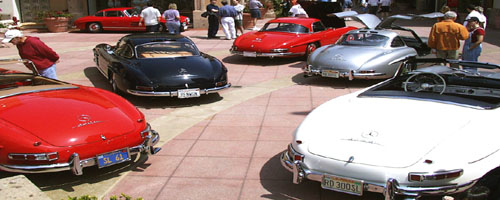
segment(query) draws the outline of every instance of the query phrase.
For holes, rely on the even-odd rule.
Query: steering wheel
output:
[[[446,88],[446,84],[445,79],[441,76],[435,73],[425,72],[414,74],[408,78],[404,83],[403,81],[404,91],[419,92],[423,91],[428,92],[439,92],[439,94],[443,94]]]

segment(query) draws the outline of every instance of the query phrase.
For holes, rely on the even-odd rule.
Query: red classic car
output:
[[[23,60],[0,60],[0,171],[24,173],[33,173],[52,172],[69,170],[76,175],[83,175],[83,168],[93,166],[101,168],[132,160],[132,156],[143,152],[148,155],[157,153],[160,149],[153,146],[159,141],[159,134],[153,130],[145,120],[145,116],[133,105],[121,97],[109,91],[92,87],[81,86],[39,76],[37,71],[29,61]]]
[[[326,28],[320,20],[313,18],[305,18],[285,17],[271,20],[265,24],[261,30],[246,33],[242,35],[235,40],[231,49],[231,53],[248,57],[288,57],[308,55],[317,48],[321,46],[335,43],[340,36],[349,31],[358,28],[352,27],[346,27],[334,29],[332,28]]]
[[[135,8],[131,7],[123,7],[119,8],[112,8],[104,9],[99,11],[93,16],[87,16],[79,18],[73,22],[74,26],[79,29],[83,31],[93,32],[110,31],[144,31],[146,30],[144,25],[140,26],[138,25],[140,18],[140,11]],[[187,16],[179,16],[181,17],[180,21],[185,30],[187,30],[190,20]],[[165,19],[161,19],[161,25],[160,30],[165,32],[166,28],[165,23]]]

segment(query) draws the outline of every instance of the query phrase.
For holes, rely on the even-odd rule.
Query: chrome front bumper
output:
[[[406,199],[417,199],[425,195],[445,195],[463,192],[472,187],[478,180],[474,180],[460,185],[452,185],[428,187],[408,187],[400,186],[397,180],[389,177],[385,184],[368,182],[364,180],[363,190],[371,192],[381,193],[385,196],[385,200],[394,200],[396,195],[408,196]],[[302,182],[304,178],[315,181],[322,182],[323,175],[327,175],[327,174],[307,169],[301,161],[293,161],[288,154],[288,151],[281,154],[280,159],[282,166],[293,173],[293,183],[298,184]],[[300,156],[290,145],[289,149]],[[338,176],[339,175],[329,174],[328,175]]]
[[[83,173],[82,168],[88,167],[97,165],[97,157],[88,158],[81,161],[78,153],[73,153],[71,157],[67,163],[62,163],[43,165],[0,165],[0,170],[11,172],[22,173],[40,173],[55,172],[71,170],[73,174],[78,175],[82,175]],[[142,152],[146,153],[149,155],[155,154],[162,149],[159,147],[154,147],[158,142],[160,138],[159,133],[151,129],[151,134],[147,135],[143,143],[137,146],[129,148],[130,155],[135,155]]]
[[[362,73],[351,70],[347,72],[340,72],[339,74],[339,78],[348,78],[349,80],[358,79],[381,79],[386,78],[387,74],[374,72],[375,73]],[[316,76],[322,76],[322,70],[320,69],[312,69],[312,65],[307,65],[307,66],[303,68],[304,74],[305,77]]]
[[[270,58],[277,57],[291,57],[302,56],[306,54],[304,53],[293,53],[289,52],[283,53],[262,53],[256,52],[256,57],[272,57]],[[235,51],[231,49],[230,52],[231,54],[244,56],[244,53],[241,51]]]
[[[174,97],[178,96],[178,92],[177,91],[165,92],[144,91],[134,90],[128,89],[127,92],[130,94],[138,96],[157,96]],[[226,89],[231,87],[231,84],[229,83],[225,85],[224,86],[211,88],[204,89],[200,89],[200,94],[204,94],[215,93],[221,90]]]

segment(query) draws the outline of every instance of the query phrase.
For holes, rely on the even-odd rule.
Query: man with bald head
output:
[[[457,15],[454,11],[449,11],[444,14],[444,20],[434,24],[430,32],[428,40],[428,46],[433,49],[436,49],[437,56],[438,58],[451,59],[458,60],[458,51],[460,47],[460,40],[464,40],[468,39],[469,35],[468,30],[464,26],[460,24],[455,22]]]

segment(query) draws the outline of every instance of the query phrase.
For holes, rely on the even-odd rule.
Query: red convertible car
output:
[[[98,11],[95,15],[91,16],[87,16],[79,18],[73,22],[75,27],[83,31],[93,32],[112,31],[144,31],[146,30],[144,25],[140,26],[138,25],[140,18],[140,11],[135,8],[131,7],[122,7],[120,8],[110,8]],[[180,21],[185,30],[187,30],[190,20],[187,16],[179,16],[181,17]],[[165,19],[161,19],[161,25],[160,30],[165,32],[166,28],[165,23]]]
[[[232,54],[242,55],[246,57],[290,57],[308,55],[318,47],[334,43],[345,33],[358,28],[354,27],[346,27],[334,29],[332,28],[326,28],[320,20],[313,18],[305,18],[285,17],[271,20],[265,24],[263,28],[256,32],[249,32],[242,35],[235,40],[230,50]]]
[[[95,166],[102,168],[132,160],[132,156],[141,153],[149,155],[156,153],[161,149],[153,146],[159,141],[159,134],[153,130],[145,120],[145,116],[133,105],[118,95],[102,89],[72,84],[40,76],[29,60],[0,60],[0,171],[23,173],[34,173],[53,172],[70,170],[74,175],[82,175],[85,167]]]

